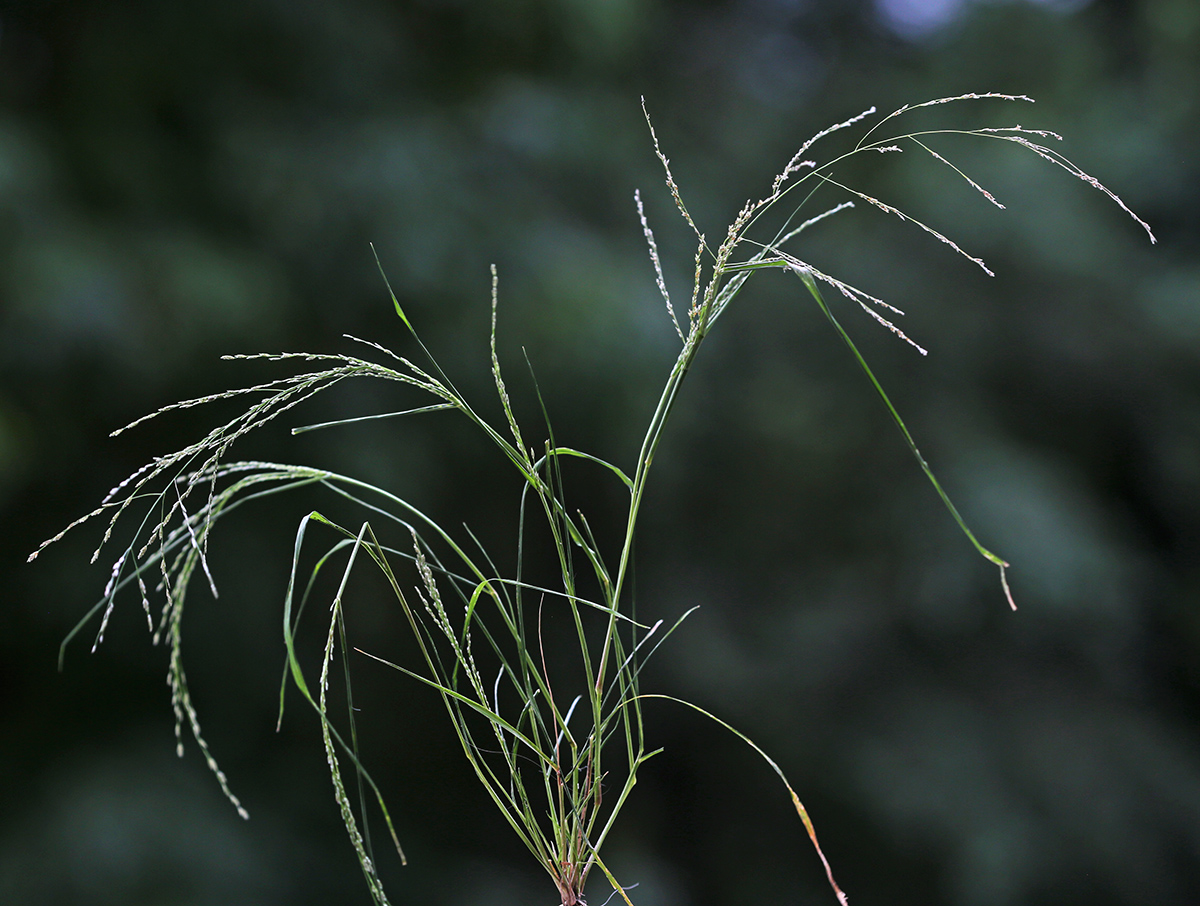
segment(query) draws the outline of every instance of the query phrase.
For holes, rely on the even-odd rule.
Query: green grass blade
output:
[[[323,656],[319,688],[319,709],[322,719],[322,737],[335,791],[335,799],[339,806],[348,835],[358,856],[365,880],[373,897],[380,906],[387,906],[388,902],[375,868],[362,789],[363,771],[359,770],[357,774],[363,830],[359,830],[343,780],[327,714],[328,669],[333,657],[335,635],[340,635],[343,643],[343,663],[347,670],[344,643],[344,624],[342,608],[345,590],[367,527],[365,522],[350,551],[331,609],[330,624]],[[351,750],[355,765],[359,764],[356,726],[351,721]],[[352,699],[350,695],[349,676],[347,671],[347,698],[352,715]]]
[[[466,706],[482,716],[488,721],[500,727],[521,741],[544,764],[553,766],[553,760],[543,752],[537,744],[515,726],[493,710],[443,683],[403,666],[358,648],[359,653],[408,676],[434,689],[444,696]]]
[[[404,312],[385,272],[373,243],[369,243],[380,274],[383,279],[396,312],[408,329],[415,335],[415,331],[411,323]]]
[[[577,457],[594,462],[610,470],[632,491],[634,482],[617,466],[591,454],[568,447],[557,446],[551,449],[548,455],[557,456],[564,455]]]
[[[824,299],[812,275],[803,268],[792,266],[793,272],[797,274],[837,333],[850,350],[855,359],[883,402],[926,476],[961,530],[980,554],[999,568],[1003,590],[1012,609],[1017,610],[1007,582],[1005,571],[1009,564],[986,548],[978,541],[941,485],[917,447],[911,434],[883,388],[854,343],[834,315]]]
[[[377,903],[386,904],[387,900],[370,859],[357,836],[357,832],[340,776],[340,770],[336,756],[336,747],[340,747],[351,761],[362,780],[372,791],[380,808],[391,837],[402,862],[406,862],[406,857],[399,843],[391,817],[381,792],[359,759],[354,748],[345,742],[330,721],[324,706],[324,682],[321,683],[320,702],[312,696],[296,655],[292,613],[295,587],[300,555],[309,523],[315,521],[329,523],[324,517],[314,511],[303,518],[298,526],[291,570],[284,605],[283,631],[289,666],[294,681],[303,696],[317,712],[322,724],[322,731],[339,805],[365,874],[373,897]],[[343,588],[354,558],[354,554],[364,543],[359,535],[343,578]],[[369,525],[364,523],[363,532],[369,531]],[[330,635],[335,631],[331,622]]]
[[[341,419],[292,428],[291,433],[295,435],[325,428],[410,415],[458,408],[450,403],[439,403],[405,410]]]
[[[291,631],[293,638],[298,633],[300,622],[302,618],[312,591],[321,569],[336,552],[354,543],[353,539],[341,539],[319,559],[310,572],[309,578],[293,619]],[[280,704],[277,719],[276,732],[280,731],[284,714],[287,685],[290,674],[290,662],[285,654],[279,697]]]
[[[814,826],[808,813],[783,771],[774,760],[769,757],[766,752],[751,739],[728,723],[695,704],[666,694],[643,694],[638,697],[644,699],[662,699],[686,706],[715,722],[739,738],[759,754],[777,775],[788,790],[793,804],[826,871],[828,881],[842,906],[848,906],[846,895],[842,891],[834,879],[831,867],[819,844]]]

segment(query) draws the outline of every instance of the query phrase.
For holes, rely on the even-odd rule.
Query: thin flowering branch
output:
[[[674,311],[666,285],[657,245],[654,236],[644,212],[644,208],[639,189],[635,191],[634,196],[639,219],[648,245],[650,257],[654,267],[657,285],[663,297],[672,322],[681,340],[684,340],[684,336]]]
[[[1147,234],[1152,244],[1156,244],[1157,240],[1150,227],[1145,221],[1132,211],[1120,197],[1097,179],[1084,171],[1063,155],[1053,149],[1032,141],[1019,134],[999,134],[992,136],[998,139],[1013,142],[1026,148],[1045,160],[1057,166],[1106,195],[1137,223]],[[1032,132],[1032,130],[1020,130],[1024,132]]]
[[[981,127],[972,131],[976,133],[1019,133],[1054,139],[1058,141],[1064,141],[1063,137],[1058,133],[1048,130],[1028,128],[1017,125],[1006,127]]]
[[[827,218],[844,210],[854,208],[854,202],[846,200],[832,208],[803,222],[797,227],[787,233],[774,243],[775,246],[780,246],[803,231]]]
[[[783,183],[787,181],[791,174],[802,168],[817,166],[814,162],[803,159],[806,152],[819,140],[833,133],[856,124],[876,112],[876,108],[872,106],[855,116],[820,131],[804,142],[784,169],[775,179],[772,185],[772,193],[766,198],[759,202],[756,208],[769,204],[780,196]]]
[[[1022,101],[1030,103],[1036,103],[1033,99],[1025,95],[1014,95],[991,92],[983,93],[968,93],[950,97],[940,98],[912,105],[906,104],[885,116],[863,135],[858,144],[858,148],[864,147],[870,135],[890,120],[912,110],[942,105],[959,101],[970,100],[997,99],[1007,101]]]
[[[702,280],[702,257],[706,246],[704,236],[700,235],[695,256],[695,270],[692,295],[689,311],[689,322],[694,326],[699,315],[698,299]]]
[[[210,592],[215,600],[219,597],[217,587],[209,567],[206,554],[207,548],[208,532],[204,532],[203,547],[195,532],[192,519],[187,512],[183,494],[179,490],[179,482],[174,483],[181,513],[181,521],[186,528],[191,546],[199,560],[209,584]]]
[[[922,355],[928,355],[927,350],[915,342],[893,323],[868,306],[867,302],[883,307],[903,317],[904,312],[894,306],[855,287],[820,271],[811,265],[787,253],[779,252],[780,261],[796,273],[801,274],[806,273],[836,289],[846,297],[855,302],[869,315],[915,349]]]
[[[892,322],[880,315],[875,311],[867,306],[862,300],[856,300],[861,308],[869,315],[880,323],[901,339],[913,347],[923,356],[928,354],[927,350],[908,337],[905,333]]]
[[[91,651],[93,655],[102,643],[112,610],[112,593],[130,552],[128,547],[113,565],[109,579],[106,585],[103,597],[108,599],[109,603],[101,619],[101,623],[96,638],[93,643]]]
[[[655,153],[664,167],[666,175],[666,182],[678,209],[697,237],[702,237],[700,232],[683,202],[677,185],[670,170],[669,160],[662,151],[655,131],[649,116],[644,96],[641,100],[643,113],[650,131]]]
[[[989,276],[995,277],[994,273],[983,260],[968,253],[952,240],[937,230],[910,216],[898,209],[862,192],[858,191],[823,174],[817,174],[822,180],[853,194],[873,205],[886,213],[892,214],[902,220],[913,224],[932,235],[961,255],[977,265]]]
[[[340,362],[340,366],[321,372],[305,373],[233,390],[191,399],[165,406],[112,432],[113,437],[167,412],[255,393],[267,394],[266,398],[233,419],[213,429],[201,440],[167,456],[159,457],[141,467],[112,489],[98,508],[73,522],[53,537],[43,542],[28,558],[31,562],[47,546],[61,539],[69,531],[109,509],[115,509],[100,543],[91,557],[94,563],[111,537],[113,528],[128,507],[151,482],[176,466],[184,468],[204,455],[208,459],[194,474],[204,473],[206,466],[220,461],[235,441],[324,390],[349,377],[370,376],[405,383],[449,400],[449,394],[441,384],[406,359],[400,360],[413,374],[406,374],[353,356],[303,353],[258,353],[221,357],[228,360],[264,359],[270,361],[292,360]],[[192,492],[190,485],[159,526],[160,531],[178,505]],[[157,541],[157,534],[151,534],[147,547]],[[115,498],[122,493],[125,497],[118,502]],[[138,556],[144,556],[145,546]]]
[[[999,209],[1005,209],[1005,205],[999,202],[992,193],[985,189],[954,164],[914,136],[910,139],[925,150],[937,160],[944,164],[958,174],[973,188]]]
[[[358,338],[350,334],[342,334],[343,337],[352,341],[369,347],[381,352],[395,360],[403,364],[405,360],[391,350],[376,342]]]

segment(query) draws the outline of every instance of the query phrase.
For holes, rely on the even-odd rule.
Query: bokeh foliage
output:
[[[487,392],[488,263],[501,273],[501,356],[530,355],[561,441],[618,462],[630,459],[674,350],[631,198],[640,186],[677,296],[690,284],[692,239],[677,223],[637,105],[643,94],[700,228],[717,232],[814,131],[873,104],[885,110],[940,95],[996,89],[1037,98],[1020,123],[1065,133],[1067,154],[1115,189],[1156,228],[1157,248],[1095,191],[1024,156],[963,147],[956,156],[1009,207],[1000,213],[914,156],[885,155],[852,172],[856,184],[949,232],[998,273],[990,280],[921,233],[863,208],[815,233],[807,259],[909,311],[904,328],[932,353],[924,359],[871,322],[846,316],[925,452],[984,543],[1008,559],[1021,612],[1009,613],[991,570],[959,536],[870,390],[795,280],[763,274],[706,349],[663,443],[637,557],[638,610],[669,618],[702,604],[645,679],[735,721],[782,763],[808,805],[851,901],[979,905],[1185,903],[1200,900],[1200,260],[1197,251],[1200,19],[1191,0],[1074,3],[509,0],[163,3],[8,0],[0,11],[0,493],[5,601],[0,617],[0,767],[7,778],[0,838],[0,901],[42,904],[367,902],[328,788],[317,728],[297,717],[272,733],[282,649],[278,620],[295,523],[312,503],[283,500],[232,522],[212,551],[221,600],[191,609],[187,658],[210,741],[254,819],[239,823],[195,754],[174,760],[162,652],[149,647],[133,600],[94,658],[79,644],[55,672],[57,642],[104,586],[104,567],[84,568],[92,537],[28,567],[24,556],[144,460],[197,437],[214,415],[187,411],[111,441],[106,432],[168,402],[246,382],[260,373],[217,356],[279,349],[348,350],[342,332],[400,345],[402,334],[369,252],[373,241],[407,312],[461,387]],[[647,710],[665,754],[646,769],[611,854],[646,906],[832,899],[770,772],[695,717],[660,704]],[[433,697],[360,664],[366,758],[391,801],[411,865],[382,868],[400,902],[554,902],[459,763]],[[242,453],[313,462],[384,483],[502,547],[517,508],[483,447],[452,428],[375,423],[291,439],[282,427]],[[397,617],[364,582],[350,630],[402,653]],[[599,532],[619,530],[620,499],[587,468],[566,477]],[[297,423],[382,409],[370,388],[316,403]],[[513,403],[536,423],[536,402],[513,374]]]

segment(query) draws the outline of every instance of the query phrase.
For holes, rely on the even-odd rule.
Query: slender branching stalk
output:
[[[168,677],[180,751],[185,722],[230,802],[247,817],[208,748],[188,688],[181,650],[185,595],[198,566],[216,596],[207,556],[209,537],[220,520],[249,501],[285,491],[321,489],[355,505],[366,517],[356,530],[313,510],[299,523],[281,618],[286,658],[280,692],[280,720],[291,685],[316,712],[339,808],[374,902],[387,904],[366,820],[373,799],[403,860],[383,795],[360,760],[351,681],[343,593],[358,560],[371,561],[385,579],[420,651],[416,664],[395,663],[376,653],[360,652],[437,693],[467,761],[509,826],[551,878],[563,906],[582,904],[588,876],[597,868],[625,904],[632,902],[602,858],[601,851],[646,762],[658,752],[647,739],[642,703],[641,678],[645,663],[690,613],[648,624],[633,619],[629,583],[637,526],[651,470],[686,377],[706,337],[754,272],[777,268],[795,275],[867,377],[954,520],[980,555],[998,567],[1004,595],[1015,610],[1006,575],[1007,563],[976,539],[924,460],[903,421],[822,292],[830,287],[924,354],[893,322],[900,310],[806,262],[795,247],[810,229],[862,202],[922,229],[991,276],[989,267],[940,231],[847,183],[839,166],[853,156],[917,151],[1002,208],[994,196],[933,147],[942,135],[1012,143],[1106,193],[1154,239],[1148,227],[1114,194],[1048,145],[1057,134],[1018,126],[885,132],[897,119],[919,108],[968,101],[1030,102],[1023,95],[965,94],[901,108],[876,120],[851,148],[819,164],[808,154],[821,140],[869,121],[875,108],[822,130],[802,145],[758,202],[746,201],[714,250],[691,216],[647,113],[646,122],[674,204],[697,240],[694,281],[684,324],[671,300],[655,240],[638,192],[634,198],[660,293],[681,344],[630,470],[559,443],[546,416],[545,435],[534,445],[514,414],[496,350],[499,283],[492,268],[490,370],[504,420],[496,426],[471,406],[425,347],[385,277],[383,282],[423,364],[361,339],[373,358],[303,353],[229,357],[314,364],[314,370],[165,407],[154,414],[242,396],[255,400],[240,414],[179,451],[156,458],[116,486],[93,511],[38,548],[29,559],[81,523],[104,514],[109,519],[93,562],[112,538],[118,520],[135,523],[132,539],[117,555],[103,596],[63,642],[63,649],[97,615],[99,645],[119,593],[135,586],[155,643],[165,640],[170,650]],[[226,461],[233,443],[322,391],[352,377],[404,384],[426,398],[424,404],[366,418],[457,412],[491,440],[520,476],[516,576],[503,576],[476,537],[459,538],[413,504],[381,487],[323,469],[258,461]],[[629,494],[624,534],[612,560],[606,558],[582,513],[567,510],[561,465],[563,458],[581,458],[607,471]],[[323,569],[343,564],[330,612],[317,689],[311,689],[296,649],[301,620]],[[545,609],[567,614],[578,644],[575,687],[547,664],[541,627]],[[525,580],[527,518],[545,521],[558,574],[553,588]],[[745,741],[782,779],[840,902],[845,903],[803,804],[777,764],[748,737],[698,705],[682,701]],[[331,666],[340,655],[346,703],[339,731],[327,694]],[[748,236],[768,212],[785,206],[786,218],[768,240]],[[842,194],[839,203],[803,219],[800,213],[818,192]],[[294,428],[294,433],[362,421],[354,418]],[[342,761],[351,764],[354,784],[347,784]]]

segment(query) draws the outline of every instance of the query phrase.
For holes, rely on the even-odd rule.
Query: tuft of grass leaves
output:
[[[629,582],[636,526],[653,464],[688,371],[710,331],[756,271],[778,268],[793,274],[862,369],[948,511],[978,553],[998,568],[1004,595],[1015,610],[1003,560],[981,545],[936,479],[902,419],[823,294],[830,288],[924,354],[893,320],[903,313],[884,301],[818,269],[801,257],[804,233],[861,202],[918,227],[991,275],[989,267],[941,232],[838,178],[839,165],[855,155],[918,152],[962,179],[994,206],[1002,203],[933,147],[941,135],[1011,143],[1103,191],[1155,240],[1149,228],[1115,194],[1049,146],[1059,135],[1019,126],[886,132],[889,125],[914,109],[959,102],[1031,102],[1024,95],[961,94],[899,108],[867,127],[853,148],[818,164],[809,150],[832,133],[859,127],[875,115],[874,107],[823,130],[802,144],[759,201],[746,201],[714,249],[690,214],[647,113],[646,122],[674,204],[697,240],[692,294],[682,319],[668,292],[657,245],[638,192],[634,198],[659,290],[681,345],[630,469],[559,443],[546,413],[533,442],[514,414],[496,350],[498,282],[492,267],[490,362],[503,421],[493,425],[460,393],[424,343],[383,275],[393,305],[422,364],[372,342],[348,338],[366,347],[373,358],[303,353],[244,355],[313,368],[265,383],[169,405],[115,433],[174,409],[243,396],[254,400],[240,415],[175,453],[155,458],[112,489],[97,508],[39,547],[30,560],[72,528],[102,514],[110,517],[94,559],[111,540],[117,523],[133,522],[134,534],[115,559],[103,596],[64,640],[62,650],[91,620],[100,617],[93,649],[101,643],[118,594],[135,587],[154,642],[169,647],[168,675],[179,753],[185,723],[224,792],[242,817],[248,817],[209,750],[188,687],[181,652],[185,595],[198,569],[217,596],[207,557],[209,537],[221,519],[255,499],[289,490],[322,488],[354,504],[364,514],[361,526],[342,525],[314,509],[298,525],[282,616],[286,661],[280,689],[280,721],[291,685],[317,715],[338,806],[374,903],[389,903],[377,870],[367,820],[369,799],[376,802],[397,852],[404,858],[384,797],[360,759],[349,660],[356,651],[435,691],[484,791],[553,882],[564,906],[583,904],[587,878],[597,869],[625,904],[633,903],[602,858],[602,849],[645,764],[655,754],[643,723],[642,702],[665,696],[641,691],[644,665],[689,614],[647,624],[634,619]],[[516,537],[517,573],[505,577],[469,529],[460,537],[406,500],[383,488],[327,470],[271,462],[227,460],[237,440],[345,379],[396,381],[426,396],[426,405],[366,417],[383,418],[452,411],[468,420],[498,448],[522,480]],[[345,628],[343,591],[361,558],[381,572],[421,654],[415,664],[400,664],[351,646]],[[566,458],[581,458],[607,472],[629,495],[624,537],[616,551],[601,550],[583,513],[568,511],[561,466]],[[315,691],[297,656],[297,634],[319,574],[340,568]],[[578,644],[574,673],[549,670],[540,624],[546,607],[568,614]],[[747,736],[697,704],[670,699],[698,711],[746,742],[783,781],[839,902],[846,904],[807,812],[781,768]],[[524,578],[528,518],[545,520],[557,573],[553,588]],[[345,712],[339,730],[326,692],[336,655],[342,660]],[[839,192],[843,200],[802,220],[800,215],[818,192]],[[779,210],[782,222],[768,239],[750,238],[767,214]],[[292,429],[293,433],[363,420],[347,419]],[[304,555],[316,545],[315,563]]]

